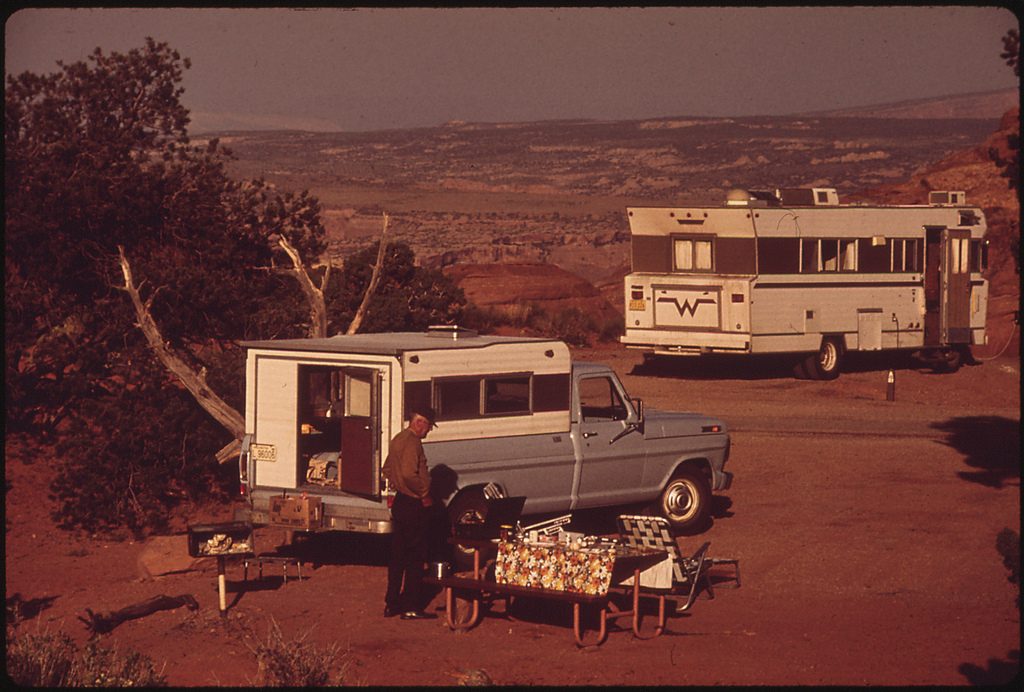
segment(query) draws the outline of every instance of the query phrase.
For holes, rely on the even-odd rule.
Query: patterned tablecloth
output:
[[[576,547],[565,544],[546,544],[515,541],[499,542],[495,570],[496,583],[599,595],[604,595],[608,591],[616,558],[615,546],[594,548]]]

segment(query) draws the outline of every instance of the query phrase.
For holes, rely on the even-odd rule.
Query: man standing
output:
[[[435,414],[431,407],[417,407],[410,412],[409,426],[392,439],[388,455],[382,470],[390,486],[397,491],[392,506],[392,537],[384,615],[388,618],[400,613],[403,620],[437,618],[435,614],[422,611],[421,587],[427,555],[430,518],[429,509],[433,504],[430,493],[430,478],[422,441],[434,426]]]

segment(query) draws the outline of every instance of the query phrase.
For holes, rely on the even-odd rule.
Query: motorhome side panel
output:
[[[809,351],[817,349],[823,335],[843,335],[847,350],[877,350],[881,348],[902,348],[919,347],[922,342],[923,295],[919,278],[895,275],[864,281],[841,276],[807,275],[788,275],[783,277],[764,276],[757,280],[752,291],[752,353],[760,353]],[[861,334],[865,333],[865,344],[861,343]],[[873,338],[877,329],[878,344]]]

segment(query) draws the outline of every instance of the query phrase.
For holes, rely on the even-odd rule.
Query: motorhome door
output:
[[[969,259],[970,237],[969,231],[948,229],[943,234],[944,247],[943,278],[943,324],[942,331],[944,344],[962,344],[970,342],[970,266]]]
[[[344,413],[341,422],[341,489],[348,492],[375,497],[381,493],[379,487],[381,411],[381,372],[373,368],[343,367],[345,395]]]

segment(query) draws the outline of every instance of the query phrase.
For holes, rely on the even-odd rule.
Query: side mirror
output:
[[[637,427],[640,432],[643,432],[644,428],[644,409],[643,400],[639,398],[635,398],[631,400],[637,416]]]

